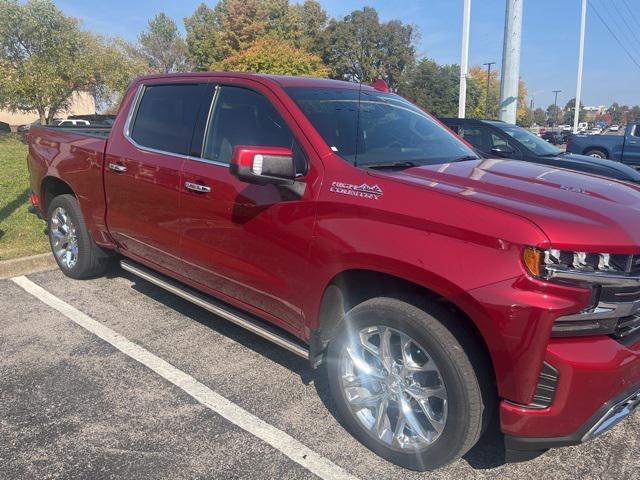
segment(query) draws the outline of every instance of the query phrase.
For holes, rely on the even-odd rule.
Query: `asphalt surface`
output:
[[[265,478],[292,479],[317,478],[278,449],[207,408],[166,379],[65,317],[9,280],[0,280],[0,479],[61,478],[162,478]],[[116,269],[105,277],[87,281],[74,281],[55,271],[29,275],[29,279],[62,300],[189,375],[238,406],[290,436],[354,476],[365,479],[553,478],[597,478],[636,479],[640,470],[640,417],[638,413],[603,436],[583,446],[552,450],[529,462],[505,465],[500,437],[493,427],[466,457],[436,472],[418,473],[404,470],[382,460],[353,439],[337,421],[323,371],[313,372],[304,360],[147,283]]]

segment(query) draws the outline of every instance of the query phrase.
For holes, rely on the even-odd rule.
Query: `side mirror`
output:
[[[267,146],[252,146],[238,145],[234,147],[229,169],[231,174],[244,182],[261,185],[271,184],[280,185],[293,185],[296,176],[294,159],[292,150],[288,148]]]
[[[510,157],[514,156],[516,152],[513,148],[507,145],[498,145],[500,146],[496,146],[491,149],[491,154],[496,156],[509,158]]]

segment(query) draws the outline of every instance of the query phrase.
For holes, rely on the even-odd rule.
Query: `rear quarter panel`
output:
[[[112,246],[105,224],[105,202],[103,184],[103,169],[104,155],[107,139],[83,135],[67,131],[61,131],[45,128],[33,128],[28,136],[28,155],[27,159],[31,176],[31,189],[40,196],[42,204],[42,213],[46,217],[47,209],[44,186],[47,179],[54,178],[63,181],[74,193],[80,205],[88,230],[99,245]]]

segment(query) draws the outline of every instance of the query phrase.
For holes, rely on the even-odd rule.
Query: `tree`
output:
[[[540,108],[536,108],[533,113],[534,120],[535,124],[541,126],[546,124],[546,114],[544,109]]]
[[[295,47],[284,41],[273,37],[267,37],[257,41],[249,48],[242,52],[227,58],[218,64],[212,66],[212,70],[219,67],[224,70],[289,75],[297,75],[321,77],[328,77],[329,69],[323,65],[321,58]]]
[[[611,120],[613,124],[618,124],[622,123],[623,115],[622,110],[617,102],[614,102],[608,110],[608,112],[611,116]]]
[[[423,59],[408,71],[405,82],[399,87],[399,93],[437,116],[456,116],[458,111],[460,69],[458,65],[438,65],[434,60]],[[471,78],[467,84],[467,110],[472,111],[477,108],[479,96],[478,88]]]
[[[563,116],[563,112],[562,108],[554,104],[548,106],[546,113],[547,119],[547,125],[557,125],[562,117]]]
[[[121,59],[113,55],[110,62],[103,62],[98,56],[105,52],[114,53],[99,38],[81,30],[77,20],[66,16],[49,0],[30,0],[23,4],[15,0],[0,0],[0,88],[0,106],[13,111],[37,111],[42,124],[50,123],[57,113],[68,108],[72,93],[80,91],[92,91],[102,84],[105,92],[117,84],[115,77],[128,67],[122,68]]]
[[[469,117],[480,118],[494,119],[498,117],[500,91],[499,70],[492,70],[490,75],[488,92],[489,96],[488,109],[485,114],[487,103],[487,70],[481,66],[474,66],[469,69],[469,76],[477,87],[479,92],[478,103],[474,108],[469,110]]]
[[[565,105],[564,110],[563,123],[570,125],[573,125],[574,121],[575,109],[575,98],[571,98]],[[584,122],[586,119],[586,111],[582,102],[580,104],[580,109],[578,117],[580,122]]]
[[[148,22],[148,30],[139,34],[138,40],[142,54],[146,59],[151,70],[160,73],[166,73],[184,71],[188,69],[186,55],[186,43],[179,33],[175,22],[163,12],[161,12]]]
[[[640,121],[640,106],[636,105],[632,107],[628,116],[628,122],[633,123],[639,123]]]
[[[398,88],[406,71],[415,62],[415,47],[416,34],[412,25],[406,25],[399,21],[380,22],[377,11],[370,7],[354,11],[340,20],[331,20],[323,36],[323,62],[333,68],[332,77],[340,79],[369,83],[381,78],[394,90]]]
[[[219,33],[215,21],[215,14],[213,10],[202,2],[191,16],[184,19],[184,23],[187,34],[186,36],[187,56],[190,63],[194,66],[196,70],[206,70],[213,63],[220,59],[216,56]]]
[[[316,0],[308,0],[300,4],[290,4],[288,0],[220,0],[213,9],[203,4],[199,5],[193,15],[184,19],[187,34],[186,39],[189,60],[201,71],[231,56],[243,52],[255,43],[255,41],[266,36],[270,36],[286,41],[291,45],[317,54],[321,54],[321,36],[327,22],[327,14]]]
[[[119,105],[120,101],[132,79],[142,74],[151,73],[146,59],[137,48],[121,38],[107,39],[95,36],[91,44],[92,54],[88,65],[92,70],[93,81],[88,88],[94,99],[97,110],[109,110]]]
[[[214,8],[214,15],[215,25],[218,31],[218,41],[215,47],[215,60],[219,60],[243,51],[249,48],[258,38],[262,34],[266,32],[267,22],[267,10],[261,0],[220,0]]]

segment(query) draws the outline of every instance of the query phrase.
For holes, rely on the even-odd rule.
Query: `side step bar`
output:
[[[231,306],[217,300],[203,293],[199,292],[168,277],[130,260],[122,259],[120,263],[123,269],[198,306],[259,336],[305,359],[309,359],[309,351],[292,336],[285,332]]]

